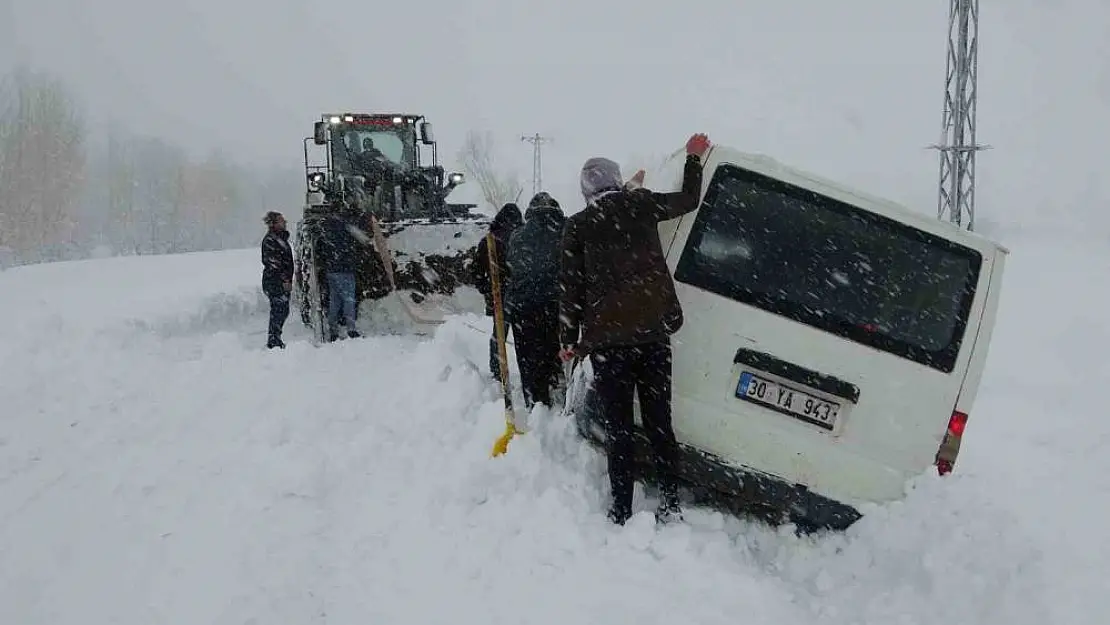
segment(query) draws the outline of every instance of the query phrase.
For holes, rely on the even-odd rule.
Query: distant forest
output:
[[[244,166],[215,151],[202,159],[192,158],[181,148],[156,137],[134,135],[115,123],[91,128],[78,97],[64,82],[49,74],[22,67],[0,78],[0,268],[13,265],[104,256],[175,253],[255,246],[263,233],[262,217],[266,210],[278,210],[292,216],[299,214],[303,181],[301,171],[261,171]]]

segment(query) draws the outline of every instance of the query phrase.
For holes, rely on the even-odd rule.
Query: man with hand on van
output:
[[[705,134],[695,134],[688,139],[682,190],[676,193],[657,193],[641,188],[644,176],[642,169],[624,186],[618,164],[606,158],[589,158],[581,170],[580,185],[587,207],[569,218],[563,233],[560,287],[561,358],[565,361],[577,355],[590,355],[605,422],[612,502],[608,518],[622,526],[632,514],[633,483],[633,394],[638,392],[644,428],[651,443],[661,483],[661,501],[655,517],[661,522],[682,518],[674,472],[678,449],[671,421],[671,384],[672,362],[670,337],[683,324],[683,314],[658,234],[658,223],[694,211],[699,204],[702,181],[702,159],[711,144]]]

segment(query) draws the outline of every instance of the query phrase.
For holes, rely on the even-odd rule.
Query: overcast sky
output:
[[[159,135],[202,153],[218,144],[245,161],[300,164],[302,140],[322,111],[401,110],[424,113],[434,122],[448,168],[467,130],[488,128],[499,140],[502,160],[531,180],[531,150],[519,136],[539,132],[555,139],[545,150],[545,181],[566,206],[577,206],[577,171],[584,159],[599,153],[627,163],[672,152],[693,131],[707,131],[715,141],[762,153],[933,212],[938,155],[924,148],[939,139],[948,3],[941,0],[789,0],[771,3],[707,0],[698,3],[562,0],[543,3],[497,0],[296,3],[283,0],[0,0],[0,63],[21,61],[58,72],[74,85],[95,117],[115,116],[142,132]],[[979,139],[995,149],[980,156],[979,217],[1091,210],[1076,198],[1089,198],[1104,213],[1110,129],[1110,4],[1096,0],[1009,0],[984,3],[981,29]]]

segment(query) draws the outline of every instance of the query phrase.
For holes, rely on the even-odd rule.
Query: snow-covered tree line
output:
[[[301,171],[258,171],[249,169],[216,152],[203,159],[191,158],[184,150],[161,139],[133,134],[119,125],[91,128],[74,93],[62,82],[49,75],[22,68],[0,78],[0,265],[74,259],[105,253],[125,255],[170,253],[242,247],[256,244],[262,232],[261,217],[267,209],[292,213],[301,200]]]

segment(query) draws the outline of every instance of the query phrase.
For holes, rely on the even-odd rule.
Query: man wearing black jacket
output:
[[[361,337],[356,328],[357,312],[356,274],[360,250],[364,240],[370,240],[353,222],[351,210],[338,214],[329,214],[324,218],[321,242],[323,267],[325,272],[329,295],[328,308],[328,341],[333,342],[339,339],[339,316],[341,311],[349,339]]]
[[[506,260],[509,241],[512,234],[523,222],[523,216],[518,206],[514,203],[506,203],[498,212],[492,221],[488,232],[493,235],[496,255],[498,260],[498,271],[502,292],[506,291],[511,278]],[[471,268],[471,277],[476,289],[484,295],[486,315],[494,316],[494,305],[487,238],[483,238],[477,245]],[[494,379],[500,383],[501,377],[495,330],[489,341],[489,368]],[[507,311],[503,311],[507,330],[512,320]]]
[[[561,356],[565,361],[577,355],[590,355],[605,422],[612,500],[609,518],[621,525],[632,515],[633,483],[633,396],[638,393],[644,430],[651,443],[660,480],[662,500],[655,516],[662,522],[681,517],[674,469],[678,449],[671,421],[671,336],[683,325],[683,314],[658,234],[658,223],[694,211],[699,204],[702,179],[702,158],[709,148],[708,137],[697,133],[688,140],[682,191],[675,193],[655,193],[639,187],[644,178],[640,171],[624,186],[618,164],[606,158],[590,158],[582,168],[580,183],[588,207],[568,219],[563,235],[560,283]]]
[[[264,222],[268,227],[268,231],[261,242],[261,259],[263,266],[262,287],[270,302],[270,309],[267,348],[286,348],[281,338],[283,326],[290,312],[290,296],[294,271],[294,262],[285,219],[281,213],[271,210],[264,216]]]
[[[533,197],[524,215],[526,221],[510,236],[506,262],[511,279],[508,285],[506,304],[510,318],[526,407],[530,409],[538,402],[552,408],[552,391],[558,381],[560,369],[558,317],[561,240],[565,217],[558,203],[547,192],[540,192]]]

